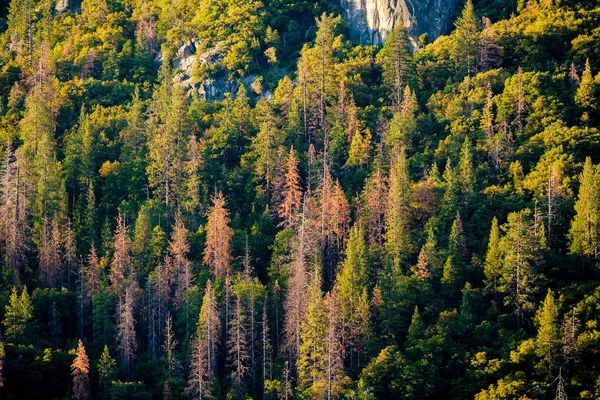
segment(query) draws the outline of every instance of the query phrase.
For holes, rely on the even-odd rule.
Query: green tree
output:
[[[486,287],[489,290],[496,296],[498,289],[498,282],[500,275],[502,264],[502,256],[500,244],[500,234],[498,220],[495,216],[492,221],[492,222],[484,266],[484,271]]]
[[[535,233],[534,224],[530,218],[531,212],[528,208],[519,212],[514,212],[509,214],[507,223],[503,225],[502,229],[505,233],[500,242],[503,256],[499,282],[499,289],[504,296],[504,306],[510,306],[517,323],[517,328],[521,327],[525,318],[525,314],[533,309],[532,296],[537,289],[536,280],[538,276],[536,268],[541,261],[542,252],[546,247],[545,234]]]
[[[26,332],[27,324],[32,318],[33,307],[28,293],[26,287],[24,287],[20,296],[19,296],[15,287],[13,287],[10,295],[9,302],[5,307],[5,318],[3,322],[5,329],[6,336],[12,340],[17,340],[23,336]]]
[[[549,290],[541,307],[536,314],[535,321],[538,327],[538,331],[536,341],[536,353],[544,362],[548,368],[548,376],[552,377],[553,368],[557,368],[558,361],[557,358],[559,354],[561,342],[558,315],[558,308],[553,293]]]
[[[467,0],[460,16],[455,23],[455,30],[454,35],[455,39],[453,56],[457,68],[458,76],[462,78],[465,74],[470,77],[476,73],[476,61],[478,53],[479,37],[479,30],[472,0]]]
[[[149,122],[150,138],[148,144],[148,161],[147,172],[150,185],[155,191],[158,197],[164,199],[166,205],[171,206],[179,204],[183,195],[181,191],[184,187],[183,183],[184,177],[184,164],[189,131],[189,126],[187,117],[188,105],[188,99],[182,85],[172,85],[169,69],[165,67],[161,72],[162,83],[155,92],[153,103],[154,116]]]
[[[321,281],[320,274],[317,270],[314,274],[307,293],[308,301],[306,318],[301,327],[301,342],[299,351],[300,355],[297,363],[298,373],[298,383],[300,388],[307,390],[307,394],[312,397],[317,396],[325,390],[326,386],[326,350],[327,311],[324,304],[323,295],[321,289]]]
[[[575,204],[575,208],[576,214],[572,221],[569,233],[570,245],[570,252],[591,258],[595,261],[598,261],[598,252],[600,245],[600,189],[598,184],[600,177],[597,166],[593,165],[589,157],[585,160],[583,171],[580,177],[580,184],[578,198]]]
[[[585,123],[589,122],[590,117],[589,113],[594,111],[597,107],[596,103],[597,103],[596,87],[590,65],[589,58],[586,62],[585,68],[581,77],[580,83],[576,91],[574,99],[576,104],[578,105],[583,112],[582,119]]]
[[[389,188],[385,219],[386,232],[385,235],[385,246],[389,258],[395,265],[399,265],[401,261],[405,258],[410,248],[409,219],[410,189],[411,185],[409,176],[408,165],[404,148],[394,158],[390,169]]]
[[[402,23],[397,23],[394,28],[387,37],[384,45],[377,55],[377,61],[381,64],[383,71],[383,78],[384,84],[391,97],[393,106],[396,107],[396,111],[400,112],[402,100],[407,98],[403,94],[403,89],[407,84],[414,72],[412,57],[410,49],[410,44],[408,32]]]

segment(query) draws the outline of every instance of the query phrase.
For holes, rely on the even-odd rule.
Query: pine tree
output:
[[[444,265],[442,278],[441,279],[442,291],[450,301],[454,300],[455,296],[461,288],[462,282],[462,272],[461,267],[459,263],[453,255],[449,255]]]
[[[279,217],[282,219],[281,226],[288,228],[295,226],[297,217],[300,210],[302,191],[300,184],[300,177],[298,171],[298,159],[297,161],[295,150],[291,147],[288,158],[287,169],[285,177],[285,185],[283,193],[283,200],[279,208]]]
[[[135,262],[135,270],[139,271],[141,276],[145,276],[153,268],[152,261],[151,243],[152,239],[152,225],[150,213],[147,206],[143,205],[140,209],[135,222],[134,233],[131,249],[132,260]]]
[[[209,279],[207,284],[198,321],[196,336],[193,342],[190,363],[190,374],[186,391],[195,399],[211,398],[210,385],[211,381],[216,374],[217,358],[217,353],[221,323],[219,319],[219,312],[212,283]]]
[[[597,108],[596,104],[597,100],[595,84],[589,61],[589,58],[586,62],[585,68],[581,77],[580,83],[576,91],[574,99],[576,104],[578,105],[583,112],[582,119],[585,124],[590,120],[590,112],[593,112]]]
[[[388,190],[385,178],[380,168],[376,168],[372,175],[368,178],[363,191],[363,195],[367,216],[367,235],[369,243],[372,246],[376,244],[383,245],[383,240],[385,224],[386,196]]]
[[[387,200],[386,219],[385,245],[389,257],[395,264],[399,264],[406,256],[410,247],[409,224],[410,220],[409,211],[409,206],[411,198],[408,166],[404,149],[402,149],[398,155],[394,158],[390,171],[389,184],[389,190]]]
[[[384,83],[389,91],[392,102],[398,112],[403,99],[402,92],[404,88],[413,74],[413,68],[409,37],[407,31],[402,23],[398,23],[388,36],[382,48],[376,57],[383,69],[383,77]]]
[[[73,377],[73,381],[72,398],[75,400],[86,400],[90,398],[90,384],[88,375],[90,366],[88,357],[86,353],[85,348],[81,340],[79,340],[76,356],[71,366],[71,374]]]
[[[192,268],[191,262],[186,255],[190,252],[190,247],[187,240],[188,232],[183,222],[183,217],[180,211],[177,211],[170,242],[169,243],[169,255],[172,260],[175,277],[176,288],[174,302],[177,307],[181,305],[185,291],[190,288],[193,283]]]
[[[326,381],[326,358],[327,354],[326,347],[327,311],[325,308],[321,287],[321,282],[320,273],[314,273],[308,289],[307,312],[306,320],[302,323],[301,332],[301,342],[299,350],[299,358],[297,363],[298,373],[298,384],[301,389],[310,389],[313,397],[317,397],[322,389],[323,385]]]
[[[109,277],[111,285],[111,289],[115,294],[119,295],[123,294],[128,283],[134,282],[135,279],[130,252],[131,250],[131,241],[127,232],[127,227],[121,214],[119,214],[117,221],[117,226],[114,235],[114,250],[110,268]]]
[[[26,100],[26,107],[25,114],[20,124],[21,130],[21,138],[24,142],[23,149],[28,162],[28,168],[31,178],[31,185],[34,189],[33,208],[34,214],[38,223],[44,218],[53,219],[59,212],[64,193],[64,185],[62,184],[60,163],[56,160],[54,137],[55,124],[53,116],[47,102],[38,91],[34,91]]]
[[[326,399],[333,399],[337,394],[337,388],[343,376],[343,354],[344,356],[341,334],[341,326],[339,313],[340,305],[340,301],[338,296],[335,289],[325,295],[324,305],[327,310],[327,326],[325,334],[325,362],[326,384],[327,388]],[[360,359],[358,362],[360,368]]]
[[[167,365],[168,379],[171,380],[175,375],[176,370],[179,365],[175,353],[175,349],[178,344],[173,327],[172,319],[170,314],[168,314],[166,320],[165,337],[165,341],[163,347]]]
[[[548,368],[548,375],[551,376],[554,365],[560,349],[560,330],[558,320],[558,310],[553,293],[549,290],[543,303],[536,315],[536,322],[538,326],[538,332],[536,340],[536,352],[539,357],[543,359]]]
[[[0,167],[0,194],[0,213],[3,217],[0,221],[0,242],[3,246],[3,261],[12,273],[15,282],[19,282],[20,273],[27,264],[27,253],[29,241],[29,224],[27,220],[29,205],[26,174],[24,165],[25,161],[22,149],[14,152],[11,146],[6,146],[4,153],[4,158]]]
[[[121,363],[126,376],[129,380],[132,376],[132,364],[137,346],[135,327],[134,310],[134,289],[130,286],[126,288],[124,296],[121,296],[118,312],[117,321],[117,335],[116,340],[119,351]]]
[[[345,354],[349,355],[349,361],[351,369],[355,367],[354,363],[358,360],[359,354],[364,343],[359,342],[364,333],[365,317],[361,308],[362,297],[368,283],[368,255],[363,232],[359,226],[355,225],[351,230],[347,248],[346,249],[346,257],[342,265],[342,269],[338,274],[336,284],[337,295],[339,302],[339,319],[341,324],[344,343],[346,350]]]
[[[466,137],[461,150],[460,158],[458,166],[458,179],[462,194],[466,201],[472,194],[474,189],[475,179],[472,156],[470,140]]]
[[[423,339],[425,332],[425,325],[423,322],[419,312],[418,306],[415,306],[414,311],[411,318],[411,322],[408,329],[406,339],[406,349],[417,346]]]
[[[504,295],[504,304],[513,308],[513,314],[520,329],[525,318],[525,313],[533,307],[531,303],[531,296],[536,289],[535,282],[537,275],[535,269],[541,260],[541,253],[545,248],[545,237],[540,237],[535,234],[533,224],[530,218],[531,212],[528,208],[522,211],[510,213],[508,217],[508,222],[501,227],[505,233],[500,242],[503,256],[502,265],[499,280],[499,289]]]
[[[230,242],[233,235],[233,231],[228,225],[230,221],[228,211],[226,207],[226,202],[221,192],[212,197],[212,205],[207,214],[208,220],[206,227],[206,245],[204,251],[203,262],[210,267],[214,276],[223,278],[227,276],[231,273],[231,263],[232,259]]]
[[[98,362],[98,368],[99,382],[101,398],[105,399],[109,398],[109,389],[112,382],[116,377],[116,371],[117,363],[111,356],[109,351],[108,346],[105,345],[102,353]]]
[[[184,175],[184,167],[188,130],[187,113],[188,109],[186,93],[181,85],[172,85],[169,67],[164,67],[161,71],[161,85],[155,92],[153,108],[154,115],[149,122],[151,134],[148,143],[148,161],[147,172],[150,185],[160,198],[164,199],[166,206],[178,205],[181,201]]]
[[[18,295],[15,287],[13,287],[9,298],[9,302],[5,307],[5,318],[3,322],[5,329],[6,336],[14,341],[20,337],[26,332],[27,324],[32,317],[32,313],[33,309],[31,301],[26,288],[24,287],[20,296]]]
[[[467,0],[464,7],[461,16],[455,21],[455,33],[454,31],[455,41],[454,58],[457,68],[459,77],[466,75],[470,77],[476,72],[476,61],[478,53],[479,37],[479,31],[472,1]]]
[[[595,262],[598,258],[598,251],[600,247],[600,190],[598,186],[598,181],[600,174],[598,174],[597,166],[593,165],[589,156],[585,161],[582,174],[580,178],[580,187],[577,201],[575,205],[576,214],[571,224],[569,235],[571,252],[592,258]]]
[[[385,142],[388,148],[392,150],[399,146],[406,146],[410,148],[413,138],[417,131],[416,115],[418,108],[418,104],[415,92],[411,91],[410,87],[407,84],[403,92],[402,101],[399,107],[399,111],[395,113],[391,121],[390,120],[389,130],[385,138]]]
[[[496,296],[498,289],[498,282],[500,275],[502,264],[502,256],[500,244],[500,232],[497,218],[495,216],[492,221],[486,256],[484,264],[484,271],[486,287],[489,290]]]
[[[579,358],[579,351],[577,345],[577,340],[581,323],[576,314],[576,310],[574,307],[571,312],[565,315],[561,329],[562,352],[567,367],[572,368]]]
[[[50,288],[55,287],[60,276],[62,267],[62,260],[60,243],[61,242],[57,219],[55,218],[50,226],[45,218],[43,221],[41,231],[39,251],[39,262],[41,279],[45,286]]]
[[[235,304],[231,311],[231,316],[229,320],[227,348],[228,355],[227,359],[230,371],[230,377],[234,391],[238,398],[242,398],[244,391],[246,378],[249,372],[249,363],[250,361],[248,353],[247,334],[247,326],[245,312],[242,305],[241,295],[235,295]]]

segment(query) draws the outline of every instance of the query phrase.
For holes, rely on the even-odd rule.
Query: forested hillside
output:
[[[323,0],[47,0],[12,0],[0,28],[0,399],[535,399],[600,398],[600,5],[594,0],[481,0],[460,5],[451,34],[433,40],[426,34],[412,40],[400,23],[380,47],[353,44],[337,3]]]

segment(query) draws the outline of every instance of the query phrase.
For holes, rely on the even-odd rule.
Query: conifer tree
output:
[[[363,191],[363,195],[367,216],[367,235],[370,246],[377,244],[382,246],[383,242],[385,223],[386,197],[388,190],[385,178],[380,168],[376,168],[372,175],[368,178]]]
[[[168,67],[163,67],[161,74],[162,83],[159,89],[155,91],[155,95],[153,108],[155,112],[149,123],[151,133],[148,143],[148,163],[147,170],[149,182],[151,186],[167,206],[179,204],[182,199],[181,189],[183,189],[184,167],[188,131],[187,112],[187,97],[182,86],[171,84],[170,71]]]
[[[81,340],[79,340],[76,356],[71,366],[71,373],[73,377],[73,381],[72,398],[75,400],[86,400],[90,398],[90,384],[88,375],[90,367],[88,357],[86,353],[85,348]]]
[[[484,264],[484,271],[486,286],[487,289],[492,291],[495,297],[498,291],[498,282],[500,275],[502,264],[502,256],[500,244],[500,234],[498,220],[495,216],[492,221],[486,256]]]
[[[283,192],[283,200],[279,208],[279,216],[282,220],[280,225],[289,228],[294,226],[301,206],[301,202],[302,190],[300,184],[300,179],[298,171],[298,162],[295,151],[292,147],[289,153],[287,165],[287,171],[285,175],[285,184]]]
[[[545,237],[537,236],[534,231],[534,227],[530,218],[531,212],[528,208],[522,211],[510,213],[508,217],[508,222],[501,227],[505,233],[500,242],[503,256],[502,265],[499,280],[499,290],[504,294],[504,304],[511,307],[519,329],[522,326],[526,312],[532,309],[531,297],[536,288],[535,283],[537,275],[535,269],[541,260],[541,253],[545,248]]]
[[[111,286],[111,290],[118,295],[123,295],[126,287],[130,283],[135,281],[134,270],[133,272],[130,250],[131,252],[131,243],[123,217],[120,213],[117,220],[117,226],[114,235],[114,251],[110,267],[109,278]]]
[[[298,383],[300,388],[312,390],[312,396],[319,396],[319,392],[325,382],[326,376],[327,359],[326,342],[327,318],[327,311],[325,308],[321,287],[321,279],[318,270],[313,276],[308,289],[307,312],[306,320],[302,323],[301,332],[301,344],[299,350],[299,358],[297,363],[298,373]]]
[[[399,264],[402,259],[404,259],[410,248],[409,223],[410,222],[409,207],[411,194],[410,191],[410,181],[406,156],[403,148],[393,160],[390,171],[389,184],[389,190],[387,200],[386,219],[385,245],[389,257],[395,264]]]
[[[228,225],[230,221],[225,199],[220,191],[211,199],[212,205],[207,214],[208,220],[206,227],[206,245],[204,251],[203,262],[210,267],[214,276],[223,278],[230,275],[231,269],[231,264],[232,258],[230,241],[233,235],[233,230]]]
[[[327,324],[325,342],[325,368],[327,388],[326,399],[333,399],[337,394],[337,388],[343,376],[343,358],[344,354],[342,342],[341,327],[339,312],[340,306],[340,301],[335,289],[325,294],[324,305],[327,310]],[[360,359],[358,363],[360,366]]]
[[[454,56],[459,76],[461,78],[465,75],[471,77],[476,71],[476,61],[478,53],[479,37],[479,31],[472,1],[467,0],[460,16],[455,23],[455,45]]]
[[[143,205],[139,211],[135,222],[134,235],[131,246],[131,250],[132,260],[135,264],[135,268],[141,275],[145,275],[156,265],[153,265],[151,246],[152,236],[152,225],[150,213],[147,205]]]
[[[364,333],[365,316],[368,322],[368,315],[363,315],[366,310],[362,309],[361,304],[363,293],[366,290],[368,282],[368,255],[363,232],[359,225],[354,225],[350,233],[350,237],[346,251],[346,257],[342,265],[342,269],[338,274],[336,284],[337,297],[339,302],[339,319],[341,323],[343,339],[346,352],[349,356],[350,366],[354,369],[354,362],[358,361],[359,354],[364,343],[359,343]]]
[[[425,325],[423,322],[419,312],[418,306],[415,306],[414,311],[411,318],[411,322],[408,329],[406,339],[406,349],[417,346],[420,341],[422,341],[425,333]]]
[[[58,226],[58,222],[55,217],[51,224],[48,224],[47,219],[43,220],[40,237],[39,260],[40,271],[41,279],[45,286],[50,288],[55,287],[60,276],[62,265],[62,260],[60,242],[60,232]]]
[[[418,104],[415,92],[411,91],[410,87],[407,84],[403,91],[402,100],[398,112],[396,112],[390,122],[389,131],[385,138],[386,144],[388,148],[393,150],[397,146],[406,146],[410,148],[413,138],[417,130],[416,115]]]
[[[128,286],[125,291],[119,302],[117,320],[117,333],[116,340],[119,351],[121,363],[126,377],[129,379],[132,377],[132,364],[135,357],[135,352],[137,348],[137,344],[135,328],[134,309],[134,287]]]
[[[583,171],[580,178],[580,185],[578,198],[575,204],[575,208],[576,214],[572,222],[569,234],[570,244],[570,252],[588,257],[595,261],[598,259],[598,251],[600,247],[600,190],[598,184],[599,175],[597,168],[599,167],[593,165],[589,157],[585,160]]]
[[[475,182],[475,178],[473,168],[473,163],[472,156],[470,139],[466,138],[462,146],[461,151],[460,158],[458,166],[458,178],[460,187],[464,198],[468,198],[473,192]]]
[[[538,332],[536,340],[536,352],[539,357],[543,359],[548,368],[548,375],[552,377],[552,370],[555,365],[556,359],[559,354],[560,348],[560,329],[558,321],[558,310],[554,296],[551,290],[549,290],[543,303],[536,315],[536,322],[538,326]]]
[[[221,323],[219,317],[219,312],[212,283],[209,279],[207,284],[198,321],[196,335],[193,342],[190,363],[190,374],[186,391],[195,399],[211,398],[210,383],[216,373],[217,361],[217,352],[219,340]]]
[[[3,245],[3,257],[4,265],[9,268],[15,281],[18,282],[21,270],[27,265],[27,254],[29,239],[29,224],[27,220],[29,206],[30,202],[28,196],[26,175],[24,166],[25,158],[22,151],[13,151],[12,146],[6,146],[0,170],[0,215],[4,215],[0,222],[0,245]]]
[[[192,265],[187,255],[190,250],[187,238],[188,232],[183,222],[183,217],[179,209],[176,214],[175,222],[169,244],[169,255],[172,261],[175,277],[176,288],[174,301],[176,306],[180,306],[183,299],[183,295],[187,289],[189,289],[193,283],[193,278],[191,269]]]
[[[227,359],[230,370],[230,377],[234,390],[238,397],[241,397],[244,391],[245,381],[250,369],[249,364],[250,361],[248,353],[247,334],[247,325],[245,311],[243,308],[240,294],[236,295],[234,307],[231,310],[231,316],[229,320],[227,348],[228,355]]]
[[[590,113],[594,111],[597,107],[596,103],[597,101],[597,91],[590,65],[589,59],[586,61],[585,68],[582,74],[581,79],[574,98],[575,102],[583,112],[582,119],[584,123],[588,123],[590,118]]]
[[[3,322],[5,329],[5,333],[8,338],[15,340],[22,336],[26,330],[27,324],[32,317],[32,312],[33,310],[30,298],[25,286],[20,296],[17,293],[16,287],[13,287],[9,298],[9,302],[5,307],[5,318]]]
[[[398,23],[388,36],[382,48],[376,57],[383,69],[383,78],[391,97],[393,106],[399,111],[403,97],[403,90],[413,73],[412,57],[410,49],[410,44],[408,32],[402,23]]]
[[[98,370],[100,391],[101,397],[105,399],[109,398],[109,389],[112,382],[116,377],[116,372],[117,362],[111,357],[108,346],[105,345],[101,354],[100,358],[98,362]]]

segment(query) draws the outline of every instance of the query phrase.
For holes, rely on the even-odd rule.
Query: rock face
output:
[[[371,44],[375,45],[383,43],[385,39],[396,23],[402,23],[406,28],[416,49],[417,39],[422,33],[428,33],[431,40],[450,31],[452,24],[452,18],[459,4],[459,0],[340,0],[340,5],[344,11],[344,15],[350,26],[350,38],[363,44]]]

